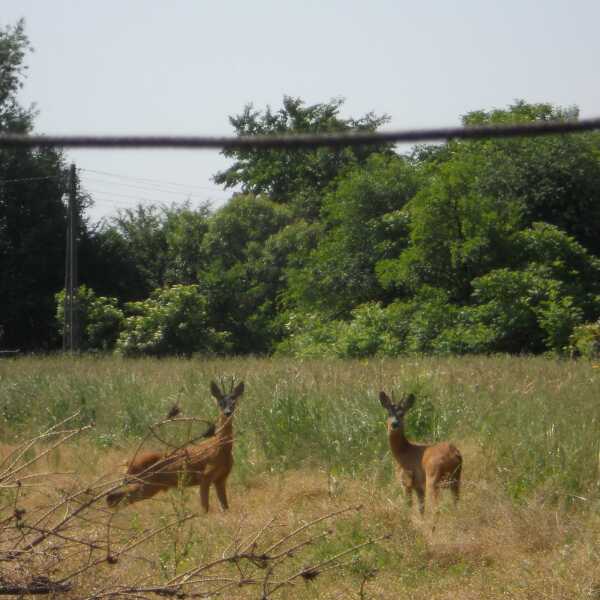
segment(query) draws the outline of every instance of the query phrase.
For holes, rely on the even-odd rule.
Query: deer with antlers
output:
[[[412,507],[412,491],[416,493],[419,503],[420,514],[424,514],[425,506],[425,495],[436,509],[439,497],[439,491],[441,487],[449,487],[457,503],[459,498],[462,457],[459,451],[452,443],[442,442],[432,445],[411,443],[405,436],[404,427],[404,416],[414,403],[416,398],[412,393],[404,396],[400,402],[394,403],[385,392],[381,391],[379,397],[382,405],[388,413],[387,425],[389,442],[392,453],[397,463],[400,481],[405,491],[408,505]]]
[[[217,402],[220,413],[214,437],[197,444],[193,444],[170,453],[152,452],[144,452],[137,455],[128,464],[125,485],[107,495],[106,499],[109,506],[114,507],[124,500],[131,503],[151,498],[159,492],[182,485],[187,486],[199,486],[201,504],[205,511],[209,511],[209,486],[214,485],[221,508],[225,510],[229,508],[226,491],[226,482],[233,465],[233,416],[237,402],[244,392],[244,382],[235,386],[232,379],[230,392],[226,394],[213,380],[210,385],[211,393]]]

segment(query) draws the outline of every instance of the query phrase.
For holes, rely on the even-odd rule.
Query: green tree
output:
[[[597,191],[600,187],[600,135],[587,134],[468,142],[452,142],[429,153],[422,148],[414,155],[422,165],[426,181],[410,205],[410,245],[397,260],[380,266],[382,283],[416,290],[421,285],[430,285],[448,290],[454,302],[466,303],[472,292],[471,282],[492,269],[511,266],[512,245],[515,234],[539,221],[555,225],[596,254],[600,247],[596,233],[600,228],[600,205],[597,201]],[[565,110],[545,104],[534,105],[519,102],[505,110],[473,112],[463,118],[466,125],[475,125],[577,118],[576,109]]]
[[[596,255],[600,257],[600,203],[597,198],[600,187],[600,134],[596,132],[565,135],[499,139],[460,144],[460,153],[468,160],[476,159],[480,166],[478,176],[471,179],[471,188],[479,193],[518,202],[521,208],[522,226],[526,227],[535,222],[545,222],[555,225],[573,237]],[[546,103],[532,104],[517,100],[510,108],[468,113],[463,119],[465,126],[474,125],[577,120],[580,113],[576,107],[562,108]]]
[[[337,149],[325,148],[285,150],[244,149],[224,150],[223,155],[234,160],[233,166],[216,174],[214,180],[228,188],[240,187],[243,193],[266,194],[275,202],[293,205],[299,215],[313,220],[318,217],[323,192],[346,167],[362,163],[374,152],[391,152],[391,146],[387,144],[369,146],[349,147]],[[388,120],[387,116],[376,116],[370,113],[358,119],[342,118],[339,113],[344,101],[337,98],[328,102],[307,106],[301,99],[284,96],[282,108],[274,112],[269,106],[263,111],[258,111],[249,103],[240,115],[229,117],[237,135],[270,135],[343,132],[348,131],[374,131]]]
[[[288,275],[289,287],[285,295],[295,324],[291,331],[297,347],[324,347],[340,355],[392,352],[562,352],[568,346],[570,333],[581,323],[594,321],[599,315],[597,232],[600,228],[597,196],[600,161],[598,133],[535,138],[458,142],[415,149],[410,159],[385,159],[393,169],[382,169],[383,162],[373,156],[366,164],[346,169],[324,196],[318,243],[302,264]],[[465,125],[577,118],[577,110],[519,102],[505,110],[472,113],[464,118]],[[346,320],[334,327],[326,322],[334,317]],[[384,342],[380,332],[385,328],[394,335]],[[307,332],[301,332],[302,314],[306,315]],[[378,309],[371,304],[372,300],[384,302]]]
[[[66,211],[62,201],[65,167],[60,150],[49,148],[35,150],[5,147],[0,150],[0,297],[2,301],[0,324],[4,332],[0,345],[7,347],[27,349],[48,348],[57,342],[54,325],[54,295],[64,284],[64,260]],[[18,95],[26,74],[25,57],[30,48],[22,20],[15,25],[0,29],[0,131],[25,134],[32,132],[35,110],[20,106]]]
[[[211,322],[217,326],[231,332],[233,346],[236,352],[264,352],[270,349],[273,321],[276,316],[276,299],[282,284],[278,262],[272,262],[276,249],[268,240],[292,221],[289,209],[275,203],[264,197],[255,197],[251,195],[237,195],[211,217],[203,243],[203,251],[207,261],[207,268],[199,274],[200,285],[209,300]]]
[[[165,285],[198,283],[198,272],[206,267],[205,255],[202,248],[203,238],[208,229],[210,213],[208,205],[203,205],[196,209],[190,208],[189,202],[168,206],[140,205],[135,208],[122,211],[114,218],[92,230],[82,245],[82,273],[90,287],[107,296],[116,296],[123,301],[140,300],[146,298],[152,290]]]
[[[173,207],[166,212],[165,233],[167,258],[166,279],[167,283],[171,284],[175,283],[190,284],[198,283],[198,273],[205,268],[207,264],[206,255],[203,251],[203,239],[209,228],[210,211],[208,204],[203,205],[196,209],[191,209],[188,202],[178,207]]]
[[[317,311],[346,318],[354,307],[370,301],[389,301],[394,298],[381,287],[376,272],[378,263],[398,256],[408,243],[408,219],[404,207],[418,190],[419,174],[408,160],[398,156],[385,154],[374,154],[362,165],[357,165],[338,178],[336,189],[325,195],[320,222],[322,233],[315,248],[311,250],[300,268],[293,268],[288,274],[290,285],[285,297],[292,310]]]
[[[495,269],[472,281],[473,291],[470,305],[461,309],[454,324],[436,340],[435,349],[448,352],[541,352],[549,350],[558,353],[566,353],[573,330],[584,321],[590,321],[600,316],[600,260],[590,254],[582,245],[555,226],[539,223],[518,233],[514,238],[512,266]]]
[[[164,285],[168,266],[166,233],[164,225],[165,221],[165,210],[153,205],[145,206],[140,204],[134,209],[127,209],[119,212],[118,216],[112,219],[112,226],[121,238],[124,246],[124,251],[135,266],[140,278],[142,297],[147,296],[151,291]]]

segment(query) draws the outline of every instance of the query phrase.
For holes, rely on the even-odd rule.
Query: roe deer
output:
[[[210,385],[211,392],[217,401],[220,413],[215,435],[208,440],[169,453],[151,452],[140,453],[128,465],[126,476],[126,485],[107,495],[107,504],[111,507],[115,506],[125,499],[130,503],[153,497],[159,492],[179,485],[200,487],[200,498],[202,506],[207,513],[209,508],[209,485],[214,484],[222,510],[227,510],[226,480],[230,473],[233,465],[233,415],[237,401],[244,392],[244,383],[240,382],[234,389],[232,381],[230,393],[225,394],[213,380]]]
[[[453,494],[456,503],[459,498],[462,457],[458,449],[453,445],[447,442],[442,442],[430,445],[422,444],[415,444],[408,441],[404,432],[404,416],[414,403],[415,399],[415,394],[408,394],[398,403],[393,403],[386,393],[381,391],[379,396],[381,404],[387,411],[389,416],[387,421],[388,435],[390,447],[398,466],[399,478],[404,489],[409,507],[412,506],[412,492],[417,493],[420,513],[425,513],[425,494],[435,510],[439,495],[439,490],[442,485],[449,487]]]

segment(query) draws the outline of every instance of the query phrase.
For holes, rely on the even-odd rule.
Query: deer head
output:
[[[382,390],[379,395],[379,398],[382,405],[387,411],[389,416],[389,423],[392,429],[397,429],[401,427],[403,423],[404,416],[414,403],[416,399],[415,395],[413,393],[405,394],[398,403],[394,403],[392,399]]]
[[[229,393],[225,393],[214,381],[211,381],[210,387],[212,395],[217,401],[220,410],[225,417],[230,417],[233,413],[236,407],[237,400],[244,394],[244,382],[242,381],[234,387],[234,379],[232,379]]]

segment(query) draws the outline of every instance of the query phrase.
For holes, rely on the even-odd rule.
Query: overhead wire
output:
[[[63,175],[52,175],[54,176],[49,176],[31,177],[27,178],[5,179],[0,179],[0,184],[13,183],[19,183],[35,181],[50,180],[55,179],[59,179],[63,178]]]
[[[106,191],[100,190],[87,189],[87,192],[93,197],[98,194],[102,195],[106,195],[111,197],[131,199],[141,201],[148,201],[155,202],[158,200],[147,197],[127,194],[122,194],[115,192]]]
[[[550,121],[527,123],[397,131],[382,131],[372,132],[358,131],[322,134],[240,136],[230,137],[174,136],[53,136],[0,133],[0,147],[39,147],[54,146],[90,148],[206,148],[229,149],[288,149],[327,146],[333,147],[383,143],[438,141],[452,139],[464,139],[471,140],[491,138],[533,136],[600,130],[600,118],[578,120]],[[206,186],[130,176],[92,169],[79,169],[79,171],[130,181],[135,181],[155,185],[144,187],[120,182],[122,186],[153,193],[185,194],[189,197],[194,195],[190,188],[223,192]],[[90,190],[89,194],[102,194],[141,201],[157,202],[154,199],[101,190]],[[57,179],[63,175],[0,180],[0,184]],[[154,184],[181,187],[181,192],[159,188]],[[119,185],[115,183],[103,181],[104,184]]]
[[[112,206],[128,208],[135,208],[136,204],[126,201],[127,200],[115,199],[101,198],[93,197],[93,204],[95,205]]]
[[[165,195],[187,200],[192,200],[196,203],[208,199],[207,197],[216,193],[225,194],[230,192],[217,188],[186,183],[176,182],[153,178],[146,178],[93,169],[79,168],[79,172],[87,174],[83,182],[95,205],[100,206],[113,206],[117,208],[133,208],[137,202],[146,205],[166,205],[170,200],[160,196]],[[139,194],[134,193],[128,194],[121,191],[114,191],[110,189],[99,189],[95,187],[96,183],[105,186],[128,188],[126,190],[140,190]],[[166,189],[165,186],[171,186],[173,189]],[[90,178],[88,173],[95,176]]]
[[[86,177],[86,182],[91,182],[100,183],[105,185],[120,186],[132,189],[136,189],[149,192],[164,193],[164,194],[177,195],[181,196],[183,194],[190,196],[198,196],[203,192],[195,191],[191,191],[184,188],[180,190],[171,190],[153,186],[145,185],[139,185],[94,178]],[[215,188],[214,191],[222,191]]]
[[[128,175],[119,174],[110,172],[90,169],[83,168],[79,168],[79,171],[84,172],[98,174],[116,178],[142,182],[155,183],[155,184],[175,186],[189,188],[197,188],[202,190],[223,191],[218,188],[193,184],[177,182],[173,182],[165,180],[146,178]]]
[[[148,148],[244,150],[255,149],[286,149],[313,148],[323,146],[336,147],[388,143],[440,141],[452,139],[474,140],[492,138],[550,135],[588,131],[600,129],[600,118],[577,120],[551,121],[497,125],[486,125],[393,131],[358,131],[312,134],[213,137],[209,136],[178,136],[162,135],[152,136],[130,135],[115,136],[107,135],[33,135],[10,133],[0,133],[0,147],[46,147],[57,146],[75,148]]]
[[[96,204],[97,201],[107,203],[113,202],[128,206],[133,206],[135,202],[140,203],[159,205],[168,205],[170,202],[160,198],[155,198],[147,196],[127,194],[109,191],[92,189],[88,189],[86,190]],[[203,201],[197,198],[193,198],[195,204]],[[193,199],[188,197],[184,200]],[[173,202],[177,202],[175,199]]]

